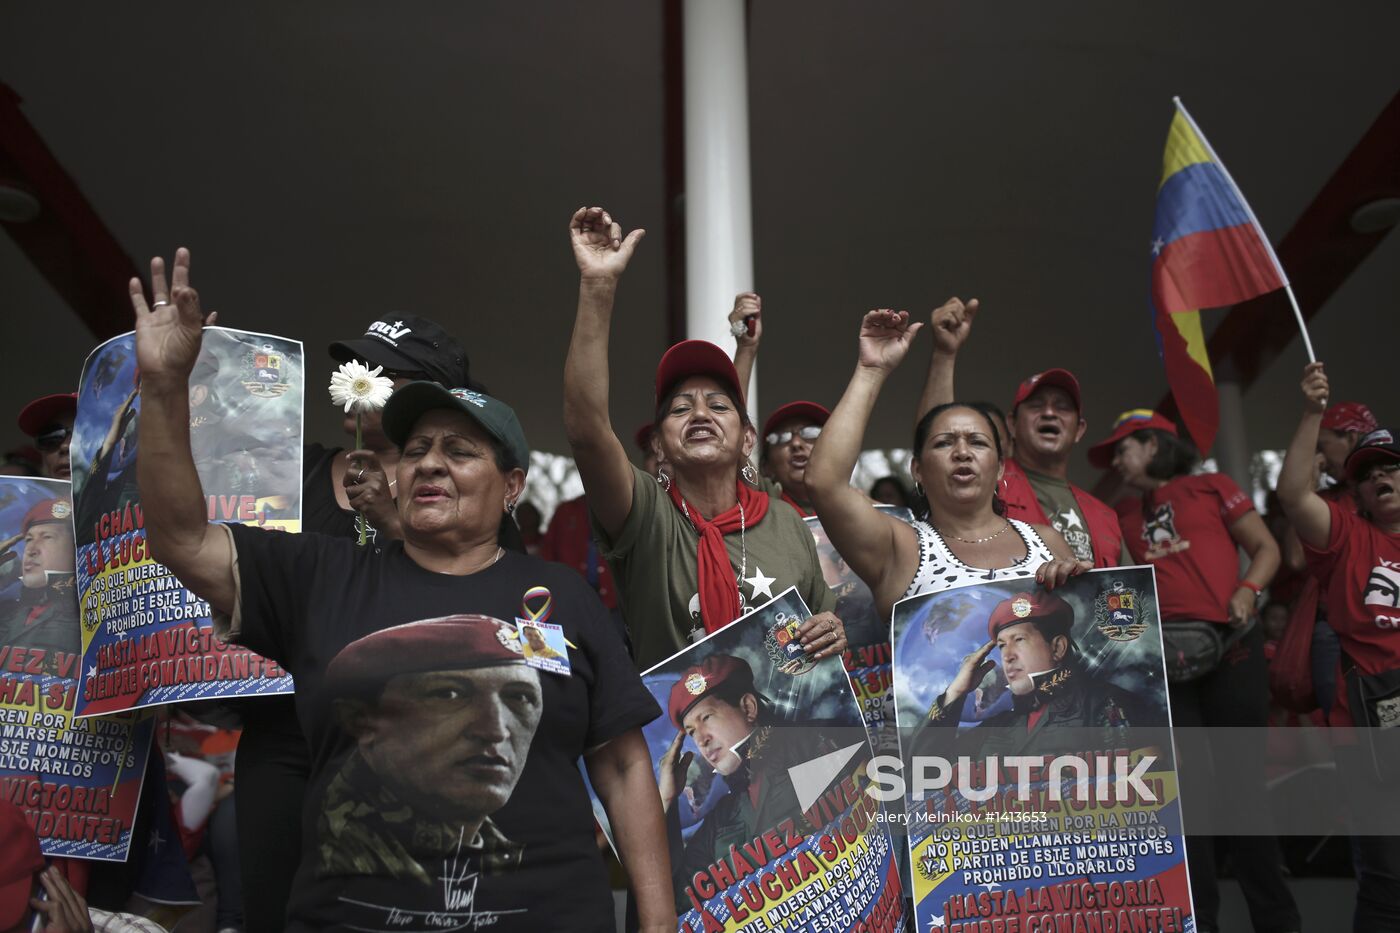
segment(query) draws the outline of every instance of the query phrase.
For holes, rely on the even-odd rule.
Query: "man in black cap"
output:
[[[304,455],[303,530],[358,537],[360,522],[367,522],[369,536],[400,537],[392,476],[399,456],[398,448],[383,435],[378,410],[359,415],[359,426],[364,449],[358,452],[308,443]],[[330,343],[329,355],[339,363],[358,361],[371,368],[382,367],[381,376],[391,379],[396,389],[411,381],[426,380],[450,387],[482,388],[470,380],[468,359],[460,341],[435,322],[417,315],[391,313],[370,324],[362,337]],[[343,429],[353,437],[356,432],[356,414],[346,414]]]
[[[23,555],[17,568],[22,584],[19,598],[0,608],[0,645],[26,647],[45,651],[43,662],[46,673],[58,673],[59,653],[76,654],[80,649],[78,606],[75,590],[75,551],[71,527],[72,506],[68,497],[64,496],[42,500],[30,508],[22,522]],[[19,538],[0,543],[0,574],[11,570],[9,566],[16,558],[10,549]],[[75,667],[68,673],[76,678],[77,672]]]
[[[1121,740],[1114,730],[1165,725],[1164,718],[1126,690],[1086,671],[1071,636],[1075,612],[1067,602],[1046,590],[1036,589],[1007,598],[995,606],[988,620],[989,641],[965,659],[944,693],[934,701],[920,739],[933,754],[953,740],[966,698],[996,665],[987,656],[998,648],[1013,707],[956,736],[956,755],[1044,755],[1120,746]]]
[[[325,683],[336,695],[337,715],[358,746],[329,783],[320,813],[317,874],[383,874],[432,886],[439,883],[439,866],[423,866],[410,851],[430,850],[452,864],[475,858],[485,873],[517,868],[523,850],[505,837],[489,817],[511,798],[544,710],[539,672],[525,664],[515,627],[485,615],[460,615],[405,624],[376,632],[347,645],[329,664]]]

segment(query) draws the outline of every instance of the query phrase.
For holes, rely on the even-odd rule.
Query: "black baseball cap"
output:
[[[1376,463],[1400,461],[1400,445],[1388,429],[1377,429],[1362,437],[1345,461],[1345,472],[1352,482],[1357,482],[1366,471]]]
[[[450,389],[433,382],[417,381],[406,384],[395,391],[383,409],[382,426],[384,433],[393,443],[402,448],[418,420],[427,412],[439,409],[459,411],[475,421],[510,452],[519,467],[528,474],[530,455],[529,447],[517,416],[511,407],[500,400],[471,389],[459,387]]]
[[[362,337],[330,344],[328,350],[334,360],[343,363],[353,359],[393,371],[421,374],[444,386],[473,386],[469,376],[469,360],[460,342],[434,321],[412,314],[390,313],[371,323]]]

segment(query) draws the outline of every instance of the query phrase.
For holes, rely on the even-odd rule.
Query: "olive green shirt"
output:
[[[1050,525],[1063,536],[1078,559],[1094,562],[1093,544],[1085,518],[1081,511],[1068,481],[1022,468]]]
[[[630,632],[638,665],[645,671],[706,635],[700,614],[697,577],[698,533],[653,477],[633,467],[634,489],[631,510],[620,533],[612,540],[593,517],[594,531],[618,587],[620,606]],[[824,581],[812,535],[796,511],[773,499],[764,518],[741,535],[738,531],[725,535],[730,562],[736,574],[743,572],[738,588],[746,612],[794,587],[813,614],[835,609],[835,597]]]

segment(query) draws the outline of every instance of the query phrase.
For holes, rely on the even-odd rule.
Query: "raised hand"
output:
[[[645,234],[643,229],[634,230],[623,239],[620,227],[602,207],[579,208],[571,218],[570,233],[573,252],[582,278],[615,280],[623,273],[637,245]]]
[[[954,296],[932,312],[930,320],[932,335],[936,350],[950,355],[956,354],[969,335],[979,307],[979,301],[975,298],[965,303],[959,298]]]
[[[902,362],[914,337],[922,327],[923,323],[911,323],[907,312],[888,309],[877,309],[869,312],[864,316],[860,332],[858,366],[890,373]]]
[[[133,278],[128,285],[135,316],[137,363],[143,378],[175,377],[186,380],[198,357],[204,325],[213,323],[215,315],[206,315],[201,311],[198,294],[189,284],[190,252],[181,247],[176,253],[172,278],[167,288],[164,259],[157,257],[151,260],[152,301],[148,306],[140,279]]]
[[[659,761],[658,770],[658,784],[663,810],[668,811],[670,807],[684,786],[688,770],[694,758],[694,752],[679,753],[686,737],[685,731],[679,731]]]
[[[1305,401],[1305,411],[1313,413],[1321,413],[1326,410],[1330,388],[1324,369],[1324,364],[1320,361],[1307,364],[1304,369],[1301,386]]]
[[[735,337],[738,347],[757,350],[761,340],[762,329],[761,316],[761,297],[752,291],[736,294],[734,306],[728,316],[731,332]],[[753,325],[751,334],[746,322],[751,316]],[[744,325],[741,333],[738,326],[742,321]]]
[[[995,662],[988,660],[988,656],[995,646],[995,641],[988,641],[976,651],[964,657],[960,666],[953,679],[945,690],[943,697],[943,706],[948,707],[970,693],[995,666]]]

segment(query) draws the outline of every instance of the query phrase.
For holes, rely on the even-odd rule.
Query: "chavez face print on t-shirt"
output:
[[[329,662],[325,683],[339,724],[354,746],[329,778],[317,816],[314,875],[318,880],[344,875],[375,875],[422,886],[423,901],[448,912],[472,909],[480,877],[518,869],[524,848],[507,837],[491,819],[513,796],[543,714],[541,673],[526,663],[515,626],[484,615],[458,615],[390,627],[351,642]],[[393,912],[400,904],[373,904],[370,891],[360,906]]]

